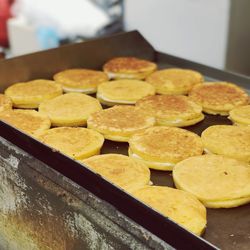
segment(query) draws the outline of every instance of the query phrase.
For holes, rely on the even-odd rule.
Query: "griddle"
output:
[[[70,179],[112,205],[121,212],[172,246],[178,249],[250,249],[250,204],[236,208],[226,209],[207,209],[208,224],[207,229],[201,238],[194,235],[159,213],[138,201],[97,174],[86,168],[82,165],[57,151],[56,151],[7,124],[0,120],[0,135]],[[16,82],[25,81],[38,78],[51,79],[54,73],[69,68],[81,67],[93,69],[100,69],[107,60],[117,56],[135,56],[156,62],[160,68],[177,67],[197,70],[203,74],[208,81],[228,81],[233,82],[250,91],[250,78],[232,73],[219,70],[173,56],[156,51],[138,31],[132,31],[108,37],[86,42],[64,46],[54,49],[0,61],[0,91],[3,92],[5,88]],[[207,127],[216,124],[232,124],[226,117],[207,115],[203,122],[185,128],[199,134]],[[171,172],[151,170],[151,178],[154,184],[174,187]],[[102,153],[116,153],[127,154],[128,144],[110,141],[106,140],[102,149]]]

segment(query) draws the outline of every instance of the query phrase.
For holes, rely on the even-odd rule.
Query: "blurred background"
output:
[[[250,75],[250,51],[249,47],[250,41],[250,0],[244,0],[141,0],[15,0],[0,0],[0,55],[10,57],[56,47],[64,44],[83,41],[124,31],[138,29],[157,50],[217,68],[233,71],[241,74]]]

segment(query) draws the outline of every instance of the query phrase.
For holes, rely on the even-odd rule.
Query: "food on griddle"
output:
[[[201,139],[198,135],[184,129],[174,127],[157,126],[149,128],[132,136],[129,141],[129,156],[132,158],[137,159],[141,161],[149,166],[149,168],[160,170],[172,170],[175,164],[182,160],[192,156],[201,155],[203,152],[203,147]]]
[[[11,99],[7,96],[3,94],[0,94],[0,112],[7,110],[11,110],[12,108],[12,103]]]
[[[77,127],[78,128],[68,127],[61,127],[57,128],[53,128],[42,132],[37,136],[37,139],[44,143],[61,152],[75,159],[79,160],[87,158],[100,153],[100,150],[104,142],[103,136],[99,133],[95,131],[90,129]]]
[[[122,104],[134,104],[140,99],[146,96],[152,95],[156,94],[153,86],[143,81],[137,80],[123,79],[121,80],[116,80],[108,82],[105,82],[99,85],[98,88],[97,93],[97,97],[101,103],[108,106],[112,106]]]
[[[132,192],[135,197],[143,202],[147,205],[156,210],[193,233],[200,235],[204,232],[207,223],[206,216],[206,209],[202,203],[193,195],[187,192],[168,187],[158,186],[147,186]]]
[[[155,117],[147,115],[143,113],[138,110],[133,106],[124,105],[122,106],[115,106],[95,113],[90,116],[87,122],[88,127],[97,131],[103,134],[105,138],[110,140],[115,141],[127,142],[132,135],[146,128],[153,126],[155,123]]]
[[[134,57],[117,57],[112,59],[105,63],[103,67],[104,72],[108,74],[109,78],[114,79],[143,79],[153,72],[157,69],[157,65],[155,63],[145,60]]]
[[[53,81],[49,80],[39,79],[40,80],[35,80],[26,82],[18,83],[12,85],[5,90],[5,95],[6,95],[11,98],[14,107],[19,108],[28,108],[26,109],[34,108],[38,108],[39,104],[44,101],[62,95],[62,89],[61,85],[56,83]]]
[[[236,207],[250,202],[250,168],[247,164],[237,160],[223,156],[213,155],[208,155],[198,156],[189,158],[177,164],[176,165],[173,170],[173,177],[175,185],[177,188],[191,193],[197,197],[206,207],[215,208],[225,208]]]
[[[62,95],[50,100],[44,102],[39,105],[39,111],[40,113],[48,115],[51,120],[53,126],[82,126],[86,125],[87,120],[90,115],[102,109],[101,105],[97,99],[87,95],[80,93],[68,93],[63,95]]]
[[[138,161],[132,159],[127,156],[119,154],[103,154],[105,155],[94,156],[89,158],[82,161],[86,166],[95,172],[99,174],[114,184],[118,186],[128,192],[130,192],[149,184],[150,180],[150,171],[148,167],[144,164]]]
[[[201,138],[206,152],[215,154],[219,155],[223,155],[237,159],[245,162],[250,163],[250,127],[244,127],[228,125],[215,125],[209,127],[202,132]]]
[[[28,110],[16,109],[14,110],[8,110],[1,112],[0,113],[0,120],[1,120],[17,128],[18,129],[22,130],[22,131],[31,135],[35,135],[40,132],[49,129],[51,125],[50,119],[45,115],[41,114],[38,112],[34,110]]]
[[[87,94],[91,94],[96,92],[97,90],[97,86],[101,83],[107,81],[108,81],[109,78],[108,78],[107,74],[101,71],[86,69],[68,69],[55,74],[53,78],[56,82],[62,85],[64,92],[81,92]]]
[[[155,116],[157,125],[169,126],[178,127],[183,127],[192,125],[197,123],[203,120],[204,116],[202,113],[202,107],[194,102],[186,96],[178,95],[156,95],[152,96],[148,96],[136,102],[136,107],[144,112]]]
[[[235,125],[244,126],[250,126],[250,105],[245,105],[247,106],[242,106],[234,108],[234,109],[229,112],[229,118]]]
[[[208,114],[217,115],[217,114],[225,116],[229,114],[229,111],[236,107],[249,104],[249,97],[247,93],[243,89],[232,83],[224,82],[207,82],[202,85],[197,86],[193,88],[189,94],[190,98],[192,99],[203,107],[203,111]]]
[[[185,69],[173,68],[169,68],[171,69],[165,69],[157,71],[153,73],[146,78],[146,81],[154,86],[156,90],[156,93],[161,94],[188,94],[188,93],[195,85],[203,83],[204,80],[202,75],[198,72],[193,70]]]

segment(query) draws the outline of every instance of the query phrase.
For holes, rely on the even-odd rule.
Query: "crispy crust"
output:
[[[210,114],[216,114],[227,115],[229,111],[238,106],[245,105],[249,103],[249,97],[247,93],[242,89],[236,85],[231,83],[223,82],[208,82],[201,85],[197,86],[193,88],[189,94],[190,98],[199,104],[203,107],[203,111]]]
[[[132,151],[138,155],[142,158],[146,160],[160,162],[167,162],[176,163],[191,156],[200,155],[203,153],[203,146],[201,140],[199,136],[191,132],[184,129],[172,127],[157,126],[155,127],[149,128],[132,136],[129,141],[129,145]]]
[[[50,119],[45,115],[41,114],[38,112],[34,110],[21,110],[15,109],[17,110],[7,110],[0,113],[0,119],[21,130],[31,135],[35,135],[40,132],[50,128],[51,124]]]
[[[136,107],[141,110],[156,117],[157,124],[161,125],[172,126],[180,126],[182,125],[187,126],[195,123],[201,121],[204,117],[201,112],[202,112],[202,107],[194,102],[186,96],[158,95],[150,96],[144,98],[140,100],[136,103]]]
[[[87,122],[89,128],[96,130],[104,135],[108,140],[113,138],[114,140],[116,136],[120,137],[119,142],[123,136],[126,142],[130,136],[137,132],[154,125],[155,121],[154,117],[146,115],[137,110],[132,106],[123,106],[115,106],[95,113],[90,116]]]
[[[0,112],[7,110],[13,109],[12,108],[12,103],[11,99],[7,96],[2,94],[0,94]]]
[[[117,57],[110,60],[104,64],[103,68],[104,72],[108,73],[112,73],[114,75],[111,78],[126,78],[126,74],[131,77],[135,78],[136,79],[142,79],[146,77],[149,74],[156,70],[157,66],[155,63],[145,60],[140,59],[135,57]],[[121,75],[123,74],[124,76]],[[117,77],[116,76],[117,73]]]

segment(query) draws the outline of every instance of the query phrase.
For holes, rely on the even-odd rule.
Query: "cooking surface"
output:
[[[238,207],[229,209],[207,209],[207,222],[208,220],[207,228],[203,236],[205,239],[219,247],[225,249],[241,249],[248,250],[250,247],[250,204]],[[200,134],[206,127],[216,124],[232,124],[226,117],[220,116],[206,115],[206,118],[201,122],[195,125],[185,128],[198,134]],[[151,170],[151,180],[154,185],[158,185],[174,187],[172,176],[171,172],[167,171],[163,171]],[[102,149],[102,153],[119,153],[127,155],[128,145],[127,143],[122,143],[110,141],[106,140]]]
[[[203,238],[220,248],[227,249],[242,249],[246,250],[250,249],[250,204],[238,207],[229,209],[207,209],[207,222],[208,220],[207,228],[204,234],[203,233]],[[201,122],[197,124],[187,127],[183,128],[196,133],[199,135],[208,127],[214,125],[225,124],[232,125],[231,121],[225,116],[215,115],[209,115],[205,114],[205,119]],[[174,187],[172,176],[171,172],[167,171],[163,171],[151,170],[151,180],[154,185],[158,185]],[[105,140],[104,145],[102,149],[102,153],[119,153],[127,155],[128,143],[122,143]],[[159,68],[170,67],[167,63],[162,62]],[[206,80],[210,80],[212,79],[206,76]]]
[[[169,55],[157,52],[138,32],[134,31],[111,37],[93,41],[65,46],[60,48],[6,60],[0,61],[0,89],[2,93],[10,84],[15,82],[41,78],[51,79],[54,73],[68,68],[79,67],[94,69],[101,69],[102,65],[108,60],[113,57],[120,56],[135,56],[150,60],[154,58],[160,68],[173,67],[177,67],[195,69],[206,75],[206,80],[221,80],[234,82],[245,88],[250,92],[250,78],[225,72],[192,62]],[[0,122],[1,127],[0,131],[0,135],[62,174],[114,206],[123,213],[152,232],[174,246],[186,249],[210,249],[213,247],[198,238],[193,236],[157,214],[143,206],[133,199],[111,185],[95,174],[91,173],[80,165],[61,154],[54,151],[29,137],[6,125]],[[203,238],[221,248],[226,249],[239,249],[246,250],[250,249],[250,204],[241,207],[229,209],[208,209],[208,226]],[[200,134],[207,126],[217,124],[232,124],[226,117],[206,115],[205,120],[196,125],[185,128]],[[118,153],[127,154],[128,143],[118,143],[109,141],[105,141],[102,153]],[[164,185],[173,186],[171,175],[169,172],[152,171],[151,179],[155,185]]]

